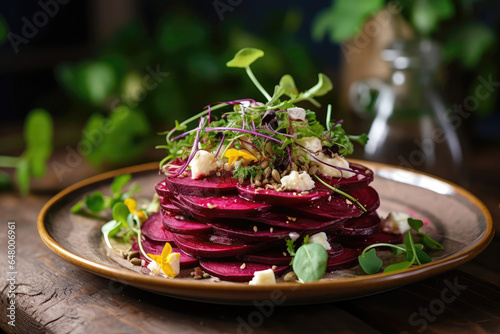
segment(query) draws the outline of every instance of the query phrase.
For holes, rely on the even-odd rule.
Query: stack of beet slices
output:
[[[366,213],[357,205],[318,182],[314,190],[306,193],[284,192],[256,188],[248,184],[238,184],[231,174],[207,177],[193,181],[189,174],[184,177],[168,177],[156,185],[156,191],[160,197],[161,211],[151,216],[142,226],[144,251],[153,254],[160,254],[166,241],[173,246],[173,252],[180,252],[181,269],[200,266],[204,271],[223,280],[238,281],[250,281],[255,271],[272,268],[277,276],[289,270],[291,258],[286,249],[286,239],[299,235],[296,245],[301,245],[303,236],[323,232],[327,234],[330,245],[327,272],[357,265],[357,257],[362,249],[368,245],[378,242],[400,243],[403,236],[383,233],[379,228],[380,220],[376,212],[379,205],[378,193],[368,185],[374,180],[372,171],[363,166],[351,163],[350,167],[359,173],[349,179],[322,178],[325,182],[347,192],[356,199],[367,209]]]

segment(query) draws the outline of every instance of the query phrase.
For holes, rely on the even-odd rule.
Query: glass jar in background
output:
[[[458,183],[464,183],[463,162],[463,150],[457,131],[449,120],[448,111],[438,86],[437,77],[440,56],[438,46],[431,41],[397,40],[382,52],[382,58],[389,63],[391,70],[390,79],[386,81],[374,78],[354,82],[349,89],[349,98],[351,106],[361,117],[371,123],[368,133],[369,140],[364,149],[364,156],[366,160],[386,163],[427,172]]]

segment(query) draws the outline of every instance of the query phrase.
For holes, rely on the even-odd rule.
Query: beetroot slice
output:
[[[199,222],[188,216],[179,215],[175,215],[171,214],[166,211],[162,210],[163,225],[165,229],[169,231],[174,233],[185,234],[208,234],[213,232],[212,228],[206,224]]]
[[[211,224],[216,234],[226,236],[240,240],[249,242],[266,241],[285,238],[292,232],[295,230],[276,227],[271,231],[268,225],[254,222],[241,220],[236,222],[228,223],[213,223]]]
[[[213,218],[244,218],[244,217],[260,215],[270,210],[272,207],[266,204],[249,202],[236,195],[231,196],[213,197],[200,197],[179,195],[177,198],[184,206],[198,215]]]
[[[164,180],[159,182],[155,185],[155,189],[157,193],[160,198],[165,198],[169,196],[169,190],[167,189],[165,181]]]
[[[195,180],[191,179],[191,171],[187,171],[187,176],[183,177],[166,177],[165,179],[167,188],[172,192],[176,194],[180,194],[188,196],[219,196],[235,194],[237,192],[236,187],[237,182],[230,173],[226,173],[221,176],[213,175],[207,177],[203,177]]]
[[[352,218],[361,216],[364,212],[356,203],[352,203],[345,197],[339,194],[335,194],[330,200],[323,203],[317,203],[311,206],[296,208],[295,211],[304,216],[319,218],[328,218],[332,219],[339,218]],[[367,210],[369,212],[376,210],[380,204],[378,193],[372,187],[363,187],[349,192],[350,195],[358,200]]]
[[[285,266],[290,264],[292,257],[286,251],[286,247],[274,247],[270,249],[259,252],[250,254],[246,254],[239,257],[243,262],[249,262],[262,264],[273,265],[283,265]]]
[[[327,264],[327,272],[331,272],[336,270],[348,268],[352,267],[358,264],[358,257],[361,253],[361,250],[356,248],[344,248],[342,253],[340,255],[329,257]]]
[[[365,236],[370,235],[378,231],[380,224],[380,218],[376,212],[371,212],[356,218],[350,219],[344,222],[340,231],[340,234],[344,236]]]
[[[267,224],[267,225],[272,226],[279,227],[296,230],[297,231],[314,230],[318,230],[318,231],[329,228],[343,221],[342,219],[323,219],[325,218],[313,219],[306,218],[303,216],[298,216],[294,213],[286,214],[278,211],[274,211],[267,214],[260,216],[254,217],[250,217],[249,219]]]
[[[241,282],[250,281],[253,277],[255,271],[259,271],[271,269],[271,265],[230,261],[208,261],[204,259],[199,261],[202,269],[210,274],[223,280]],[[274,271],[275,275],[280,276],[289,266],[282,266],[276,268]]]
[[[370,245],[377,243],[383,243],[398,244],[403,242],[404,235],[400,234],[391,234],[380,231],[368,236],[356,237],[342,237],[341,241],[344,245],[348,245],[350,247],[360,248],[364,248]]]
[[[159,213],[154,213],[142,224],[141,229],[142,233],[149,239],[153,241],[163,242],[163,243],[167,242],[171,243],[174,242],[172,233],[166,230],[163,225],[162,214],[158,212]]]
[[[192,257],[188,255],[181,251],[181,249],[172,246],[172,253],[180,253],[180,259],[179,257],[180,265],[180,269],[190,268],[194,267],[198,265],[198,259]],[[146,240],[142,240],[142,244],[144,251],[148,254],[156,255],[160,255],[164,247],[165,243],[156,243]],[[137,242],[133,244],[131,251],[139,251],[139,248]],[[145,260],[146,265],[150,262],[141,255],[141,259]]]
[[[161,209],[170,213],[177,214],[182,214],[188,211],[187,210],[186,208],[180,207],[176,205],[172,204],[172,199],[168,199],[164,198],[162,199],[160,199],[160,205]]]
[[[274,244],[267,242],[263,242],[258,244],[250,245],[242,244],[242,243],[230,245],[217,243],[211,241],[209,236],[200,236],[188,235],[174,234],[174,238],[177,246],[189,255],[196,257],[208,257],[212,258],[234,256],[251,253],[271,247]]]
[[[258,190],[247,182],[246,184],[242,185],[238,184],[237,187],[239,196],[247,200],[272,205],[289,207],[309,205],[316,202],[324,200],[333,192],[330,190],[324,189],[316,191],[311,191],[307,193],[299,193],[291,191],[278,191],[271,189],[262,189]]]
[[[373,171],[362,165],[351,163],[348,166],[352,169],[363,174],[356,174],[349,178],[336,178],[320,175],[321,179],[330,185],[334,186],[339,189],[345,191],[350,191],[367,186],[373,181],[374,177]]]

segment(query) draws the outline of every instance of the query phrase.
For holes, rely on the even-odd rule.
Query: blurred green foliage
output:
[[[56,76],[61,85],[79,107],[84,106],[90,114],[84,133],[97,132],[102,121],[108,121],[115,130],[108,132],[100,131],[103,137],[101,142],[85,157],[95,166],[114,166],[134,161],[144,152],[144,148],[162,139],[152,132],[173,127],[175,121],[197,113],[206,105],[213,102],[252,97],[257,99],[261,97],[257,89],[246,82],[245,74],[226,68],[225,63],[238,50],[244,47],[252,47],[265,50],[267,56],[254,67],[264,74],[258,79],[271,92],[277,78],[288,68],[296,69],[292,74],[300,87],[312,86],[310,73],[318,72],[314,62],[304,46],[297,42],[295,35],[302,21],[300,12],[292,10],[285,13],[270,15],[263,38],[246,32],[239,20],[229,17],[222,25],[214,27],[186,11],[166,15],[155,24],[155,29],[147,31],[144,24],[137,20],[128,23],[102,47],[93,58],[74,64],[61,64],[56,71]]]
[[[0,156],[0,167],[15,168],[16,170],[15,176],[16,182],[20,192],[24,195],[28,194],[31,177],[39,178],[44,176],[46,172],[46,164],[48,159],[52,153],[53,149],[52,139],[53,135],[53,124],[52,119],[49,113],[42,109],[35,109],[30,112],[26,118],[23,132],[26,144],[26,147],[22,155],[18,157],[4,156]],[[4,173],[0,177],[0,188],[5,189],[9,189],[9,181]]]
[[[4,43],[6,41],[8,34],[9,30],[7,24],[7,23],[2,15],[0,13],[0,45]]]
[[[491,27],[474,18],[474,3],[485,2],[487,0],[400,0],[395,2],[387,0],[333,0],[332,5],[319,13],[313,22],[312,35],[315,40],[322,40],[326,34],[333,43],[341,43],[359,34],[365,22],[375,14],[390,3],[410,25],[418,38],[430,38],[440,42],[443,50],[442,59],[448,63],[456,61],[467,71],[473,70],[477,73],[483,73],[488,69],[494,68],[496,63],[494,48],[497,42],[497,37]],[[486,103],[482,103],[478,113],[487,114],[492,110],[497,94],[492,94]]]

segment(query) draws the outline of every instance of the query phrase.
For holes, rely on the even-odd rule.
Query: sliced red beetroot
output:
[[[332,199],[322,203],[317,203],[311,206],[296,208],[295,211],[301,215],[313,218],[333,219],[338,218],[352,218],[361,216],[364,212],[357,204],[352,202],[342,195],[336,194],[330,198]],[[363,187],[349,192],[350,195],[359,201],[367,210],[369,212],[376,210],[380,204],[378,193],[372,187]]]
[[[343,219],[326,219],[322,218],[316,219],[310,219],[303,216],[299,216],[294,213],[287,214],[280,211],[275,211],[267,213],[261,216],[253,217],[248,218],[255,221],[261,222],[270,226],[296,230],[296,231],[315,230],[322,231],[335,225],[343,221]]]
[[[331,272],[337,270],[348,268],[352,267],[358,264],[358,257],[361,253],[361,249],[351,248],[344,248],[342,253],[336,256],[329,257],[327,264],[327,272]]]
[[[170,213],[177,214],[182,214],[187,212],[187,209],[183,207],[180,205],[174,205],[172,202],[173,199],[168,199],[164,198],[160,199],[160,208]]]
[[[271,189],[263,189],[257,190],[256,187],[247,183],[242,185],[238,184],[237,185],[239,196],[248,200],[271,205],[291,207],[309,205],[316,202],[324,200],[333,192],[326,189],[300,193],[293,191],[278,191]]]
[[[267,248],[272,247],[272,243],[266,242],[249,245],[241,243],[235,243],[231,245],[216,243],[210,240],[210,236],[200,236],[188,235],[174,234],[174,238],[177,246],[189,255],[197,257],[208,257],[212,258],[234,256],[256,252]]]
[[[166,211],[162,210],[163,225],[165,229],[169,231],[174,233],[185,234],[207,234],[212,233],[212,227],[206,224],[200,222],[188,216],[171,214]]]
[[[397,244],[402,243],[404,238],[402,234],[391,234],[380,231],[368,236],[356,237],[343,237],[341,242],[345,245],[347,245],[350,247],[360,248],[364,248],[370,245],[377,243],[384,243]]]
[[[244,282],[249,281],[253,278],[255,271],[260,271],[270,269],[273,267],[270,265],[232,261],[208,261],[204,259],[200,260],[201,269],[222,280]],[[280,276],[289,266],[281,266],[272,271],[274,271],[275,275]]]
[[[192,257],[188,255],[181,251],[181,249],[172,246],[172,252],[176,253],[180,253],[180,259],[179,257],[180,265],[181,269],[190,268],[194,267],[198,265],[198,259]],[[157,243],[149,241],[145,238],[142,242],[143,250],[148,254],[157,255],[161,255],[165,243]],[[134,251],[139,251],[138,243],[134,243],[131,250]],[[149,261],[141,255],[141,259],[146,260],[146,266]]]
[[[249,262],[262,264],[273,265],[283,265],[285,266],[290,264],[292,258],[286,250],[286,247],[274,247],[270,249],[259,252],[250,254],[246,254],[239,257],[243,262]]]
[[[249,221],[240,220],[238,221],[234,221],[230,223],[211,223],[215,233],[219,235],[227,236],[233,238],[244,241],[253,242],[274,240],[288,237],[290,233],[295,231],[293,229],[275,228],[271,230],[269,226],[265,224]]]
[[[351,169],[355,171],[360,173],[353,176],[349,178],[336,178],[320,175],[321,179],[330,185],[334,186],[339,189],[345,191],[351,191],[360,188],[368,186],[373,180],[374,176],[373,171],[364,166],[354,163],[350,163],[349,165]]]
[[[169,196],[169,190],[167,189],[165,181],[164,180],[159,182],[155,185],[155,189],[157,193],[161,198],[165,198]]]
[[[254,203],[243,199],[236,195],[231,196],[211,197],[206,197],[186,196],[180,195],[176,197],[184,206],[198,215],[212,218],[242,218],[259,215],[268,212],[272,207],[272,206],[260,203]]]
[[[167,188],[172,192],[176,194],[180,194],[188,196],[219,196],[235,194],[237,192],[236,187],[237,181],[233,178],[231,173],[225,173],[221,176],[213,175],[207,177],[203,177],[195,180],[191,179],[191,171],[187,171],[187,176],[183,177],[167,177],[165,178]]]
[[[346,236],[365,236],[370,235],[378,231],[380,224],[380,218],[376,212],[370,212],[372,213],[367,213],[357,218],[349,219],[343,223],[340,232],[341,235]]]
[[[154,213],[142,224],[141,229],[142,233],[149,239],[153,241],[163,242],[167,242],[171,243],[174,242],[172,233],[166,230],[163,224],[162,214],[158,212],[159,213]]]

